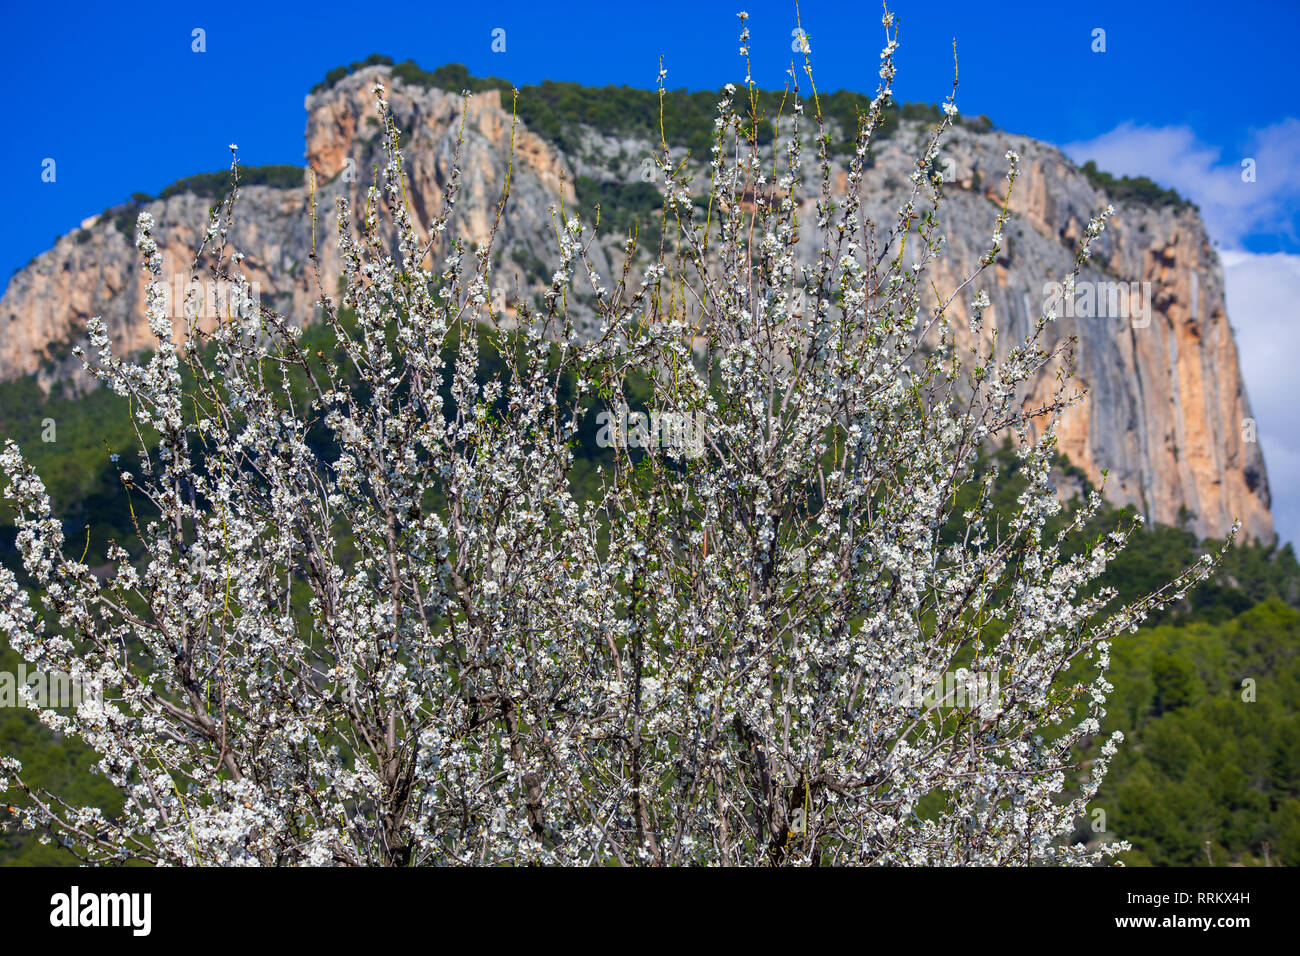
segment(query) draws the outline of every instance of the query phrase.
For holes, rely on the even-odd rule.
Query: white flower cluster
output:
[[[1064,558],[1066,543],[1101,504],[1096,495],[1062,536],[1045,531],[1060,507],[1048,480],[1064,391],[1042,409],[1022,405],[1030,383],[1055,357],[1038,346],[1044,315],[1023,342],[958,354],[947,307],[994,262],[1007,212],[993,223],[991,252],[945,303],[930,302],[940,191],[918,174],[892,228],[881,230],[860,214],[866,155],[891,90],[897,23],[886,14],[880,90],[861,125],[844,195],[833,198],[825,135],[818,138],[821,181],[814,217],[801,217],[803,106],[792,109],[782,168],[770,176],[725,89],[712,150],[709,227],[666,148],[659,164],[675,241],[643,276],[607,292],[588,259],[579,219],[558,226],[559,265],[536,313],[521,301],[516,335],[485,330],[492,242],[469,253],[452,227],[460,178],[454,167],[439,217],[421,233],[406,208],[396,130],[383,88],[375,88],[389,159],[355,229],[348,203],[337,206],[342,294],[319,299],[340,360],[304,350],[298,330],[268,308],[172,346],[173,327],[148,299],[157,350],[144,367],[113,357],[102,321],[90,328],[98,375],[131,400],[142,436],[140,475],[125,475],[139,547],[112,549],[106,578],[73,557],[40,481],[12,443],[0,455],[29,589],[0,569],[0,631],[26,660],[103,687],[102,705],[41,718],[98,753],[97,770],[124,795],[119,816],[32,788],[17,760],[0,758],[0,779],[26,826],[48,828],[84,859],[193,865],[628,864],[1090,864],[1122,843],[1087,851],[1063,840],[1101,782],[1114,741],[1081,777],[1070,754],[1100,730],[1110,641],[1211,568],[1203,564],[1152,597],[1108,615],[1109,594],[1088,589],[1125,542],[1121,533]],[[670,455],[612,442],[593,498],[573,494],[574,451],[603,408],[627,409],[631,382],[650,383],[653,408],[704,423],[700,455]],[[946,673],[961,668],[994,676],[998,706],[951,708],[927,699],[899,706],[898,673]],[[1027,486],[1009,523],[992,520],[992,474],[976,474],[978,450],[1004,434],[1017,439]],[[214,215],[204,246],[238,286],[240,256],[224,254],[235,197]],[[576,335],[568,306],[579,270],[599,292],[593,334]],[[149,279],[161,268],[147,215],[137,241]],[[955,108],[948,108],[917,167],[931,168]],[[989,297],[972,298],[970,324],[978,332]],[[812,241],[817,261],[799,267],[794,246]],[[970,484],[978,502],[957,511],[958,492]]]

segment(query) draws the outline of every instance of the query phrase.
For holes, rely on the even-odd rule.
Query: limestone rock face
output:
[[[1164,524],[1187,522],[1202,535],[1222,535],[1239,518],[1245,535],[1267,541],[1274,538],[1267,478],[1225,305],[1222,267],[1194,207],[1116,203],[1116,210],[1080,277],[1078,292],[1068,304],[1057,301],[1058,320],[1046,326],[1046,348],[1076,337],[1074,385],[1086,392],[1082,403],[1067,413],[1058,432],[1062,451],[1097,484],[1106,469],[1106,496]],[[1022,174],[1013,191],[1006,243],[995,268],[974,285],[987,291],[993,306],[985,315],[984,334],[997,327],[999,353],[1017,343],[1060,291],[1048,285],[1065,277],[1089,220],[1109,202],[1058,149],[1023,137],[958,129],[944,151],[955,158],[940,217],[949,247],[939,271],[951,291],[964,275],[947,267],[970,267],[987,249],[997,209],[994,200],[1005,187],[1006,149],[1015,149],[1022,158]],[[1050,370],[1041,377],[1029,400],[1040,401],[1051,395],[1056,381]],[[878,165],[905,171],[905,157],[895,154]],[[964,319],[968,295],[955,304]]]
[[[1047,331],[1046,347],[1076,337],[1076,383],[1087,395],[1068,413],[1059,432],[1062,451],[1097,484],[1106,469],[1106,495],[1164,524],[1186,521],[1201,535],[1221,535],[1239,518],[1248,536],[1272,541],[1269,487],[1225,306],[1221,265],[1194,208],[1116,202],[1117,210],[1081,278],[1080,292]],[[359,219],[376,166],[384,161],[373,87],[384,84],[405,145],[403,170],[411,214],[423,232],[442,208],[458,140],[461,144],[461,189],[451,231],[472,245],[488,239],[509,172],[509,196],[494,242],[495,301],[541,292],[558,260],[554,235],[559,211],[576,209],[575,177],[625,184],[644,180],[652,143],[585,130],[573,155],[517,123],[496,90],[469,97],[395,81],[387,66],[370,66],[307,98],[306,181],[299,188],[243,187],[231,240],[265,303],[301,321],[313,320],[320,294],[335,295],[340,273],[333,212],[336,199],[346,195]],[[962,343],[969,299],[981,287],[991,299],[982,334],[997,328],[999,352],[1020,340],[1053,296],[1049,284],[1066,276],[1089,219],[1109,201],[1058,149],[1023,136],[957,128],[943,150],[947,181],[941,219],[947,247],[933,274],[942,295],[951,293],[986,251],[1005,183],[1007,149],[1019,151],[1023,171],[1013,194],[1007,241],[997,263],[953,302],[953,319]],[[104,216],[89,220],[14,276],[0,302],[0,381],[33,373],[45,387],[60,379],[82,390],[94,387],[68,349],[85,338],[85,320],[102,315],[115,344],[126,351],[149,347],[151,336],[144,317],[142,274],[127,219]],[[185,193],[141,206],[153,215],[167,280],[182,289],[207,221],[210,200]],[[893,137],[874,146],[863,212],[885,229],[890,224],[927,130],[905,121]],[[590,247],[600,277],[612,283],[623,266],[622,237],[608,234]],[[796,192],[804,223],[812,216],[817,184],[807,183]],[[1056,379],[1049,369],[1026,400],[1050,396]],[[428,266],[446,249],[446,237],[435,237]],[[810,263],[817,250],[805,241],[798,253]],[[843,164],[834,161],[834,176],[843,183]]]

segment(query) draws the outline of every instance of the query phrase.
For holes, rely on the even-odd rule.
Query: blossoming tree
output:
[[[557,227],[559,264],[547,293],[506,327],[491,294],[492,240],[473,250],[455,236],[456,172],[436,220],[422,228],[407,209],[397,136],[382,86],[375,89],[389,157],[357,226],[346,201],[336,208],[343,277],[337,298],[320,291],[321,320],[336,334],[334,357],[303,347],[302,330],[268,308],[178,335],[163,301],[162,263],[147,213],[137,224],[156,350],[138,363],[113,355],[103,323],[92,322],[93,371],[130,402],[141,441],[139,474],[121,473],[132,502],[136,548],[112,547],[113,572],[97,577],[64,539],[40,480],[11,442],[2,453],[25,579],[0,569],[0,630],[28,662],[104,688],[72,712],[38,708],[52,730],[85,741],[124,800],[121,812],[75,805],[29,784],[17,759],[0,758],[0,788],[11,791],[24,826],[43,829],[84,860],[182,864],[802,864],[1093,863],[1124,844],[1087,849],[1063,839],[1096,790],[1116,740],[1082,773],[1070,755],[1100,732],[1109,642],[1208,571],[1207,561],[1136,605],[1109,610],[1110,592],[1089,587],[1123,545],[1127,531],[1064,550],[1100,505],[1094,493],[1062,535],[1044,530],[1061,507],[1049,483],[1057,420],[1075,399],[1061,388],[1046,406],[1024,407],[1028,384],[1059,354],[1039,344],[1051,312],[1002,355],[979,332],[988,298],[972,290],[1001,248],[1008,207],[992,215],[990,249],[961,285],[939,292],[928,272],[943,248],[935,214],[943,195],[935,160],[956,108],[949,99],[888,230],[861,215],[866,158],[891,93],[897,25],[887,14],[878,93],[859,123],[845,190],[835,192],[817,98],[794,95],[773,155],[764,160],[743,93],[728,85],[719,106],[705,203],[665,145],[659,157],[665,237],[651,266],[606,281],[588,258],[591,225],[570,217]],[[647,413],[701,423],[697,442],[614,442],[592,495],[573,490],[574,443],[603,415],[628,406],[631,381],[648,383]],[[1029,483],[1009,521],[996,522],[980,450],[1005,435],[1014,439]],[[237,185],[214,214],[200,256],[223,281],[248,285],[228,238],[238,196]],[[975,700],[898,693],[903,675],[992,674]],[[815,218],[800,222],[794,198],[811,148],[821,177]],[[957,348],[951,305],[968,299],[973,349]],[[1089,224],[1074,274],[1105,225],[1104,214]],[[797,265],[799,241],[816,243],[815,262]],[[1008,196],[1017,176],[1017,155],[1008,152]],[[975,505],[957,509],[958,492],[970,486]]]

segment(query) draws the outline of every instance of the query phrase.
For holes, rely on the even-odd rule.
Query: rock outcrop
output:
[[[1272,541],[1269,488],[1225,307],[1221,266],[1195,210],[1184,205],[1119,204],[1067,314],[1049,327],[1050,342],[1077,336],[1076,381],[1088,395],[1064,420],[1060,447],[1094,483],[1107,471],[1106,494],[1117,503],[1134,505],[1153,521],[1187,524],[1202,535],[1221,535],[1238,518],[1248,536]],[[307,98],[306,171],[301,188],[244,187],[233,238],[265,303],[307,321],[321,292],[335,293],[340,271],[333,229],[333,200],[346,194],[359,209],[382,153],[372,87],[383,81],[406,144],[404,168],[412,216],[425,227],[441,208],[460,137],[462,185],[454,227],[470,244],[484,241],[492,229],[511,154],[512,117],[497,91],[476,94],[466,104],[459,95],[392,80],[388,66],[369,66]],[[1056,148],[1018,135],[957,128],[945,146],[946,200],[942,222],[948,246],[935,274],[941,288],[953,289],[987,248],[1005,176],[1007,148],[1021,153],[1023,174],[1014,191],[1008,244],[981,284],[991,299],[984,330],[997,326],[999,350],[1022,337],[1070,267],[1077,241],[1107,197]],[[14,276],[0,304],[0,381],[32,373],[45,385],[65,379],[84,389],[92,386],[69,353],[91,316],[102,315],[116,344],[125,349],[146,348],[150,335],[143,317],[143,285],[127,219],[119,215],[90,219]],[[567,152],[518,123],[514,127],[510,195],[494,244],[500,294],[538,292],[555,266],[555,208],[575,209],[574,180],[627,184],[641,179],[651,144],[584,129],[581,149]],[[142,205],[154,216],[167,274],[184,282],[207,219],[209,199],[185,193]],[[905,121],[894,136],[876,146],[864,209],[877,223],[887,224],[914,162],[925,127]],[[611,234],[591,248],[603,276],[621,265],[621,237]],[[312,196],[318,210],[314,244],[321,277],[312,261]],[[1030,400],[1048,395],[1055,379],[1047,374]],[[809,214],[816,197],[811,190],[796,195]],[[953,304],[962,319],[968,295]]]

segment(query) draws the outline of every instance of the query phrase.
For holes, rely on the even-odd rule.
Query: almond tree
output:
[[[620,278],[597,276],[588,254],[593,226],[560,211],[557,268],[546,294],[507,323],[492,296],[492,239],[474,250],[456,236],[456,170],[436,220],[422,228],[406,206],[397,133],[382,84],[375,91],[389,156],[358,223],[345,200],[335,210],[344,273],[337,298],[320,290],[320,317],[338,340],[334,357],[303,347],[301,328],[265,306],[205,329],[172,327],[150,216],[137,223],[156,350],[140,362],[113,355],[103,322],[89,324],[96,375],[132,402],[141,474],[122,473],[138,542],[110,549],[113,573],[98,578],[64,539],[41,482],[11,442],[2,453],[25,578],[0,569],[0,629],[26,661],[105,689],[71,713],[38,707],[48,727],[86,742],[125,801],[121,814],[76,805],[29,785],[17,759],[0,759],[0,788],[13,790],[23,826],[45,830],[85,861],[184,864],[1093,864],[1125,844],[1069,845],[1065,837],[1096,791],[1119,735],[1082,772],[1073,753],[1100,733],[1109,642],[1209,572],[1210,558],[1144,600],[1111,611],[1113,592],[1092,586],[1132,529],[1070,547],[1102,501],[1094,491],[1061,534],[1047,529],[1062,508],[1050,484],[1057,419],[1076,400],[1063,382],[1046,406],[1025,407],[1029,384],[1070,350],[1040,344],[1050,309],[1022,342],[1006,344],[981,326],[988,296],[974,290],[1002,247],[1007,204],[992,218],[989,251],[956,289],[932,285],[931,266],[943,253],[937,156],[957,108],[949,96],[889,229],[867,221],[860,208],[869,152],[890,100],[898,27],[887,13],[878,93],[859,121],[844,194],[832,196],[831,130],[793,77],[776,156],[758,147],[754,81],[723,91],[705,195],[662,143],[663,238],[650,266],[637,269],[634,237]],[[571,480],[577,440],[634,405],[637,382],[651,395],[629,441],[612,441],[594,494],[577,495]],[[237,162],[230,197],[215,211],[193,269],[249,289],[229,236],[239,194]],[[1006,522],[996,520],[981,450],[1009,435],[1029,483]],[[815,152],[820,192],[811,222],[796,215],[807,150]],[[969,348],[957,345],[953,303],[969,301]],[[940,694],[899,693],[913,675],[924,686],[959,672]],[[1110,210],[1090,222],[1068,290]],[[816,244],[814,264],[797,265],[795,243]],[[1006,196],[1019,173],[1009,151]]]

